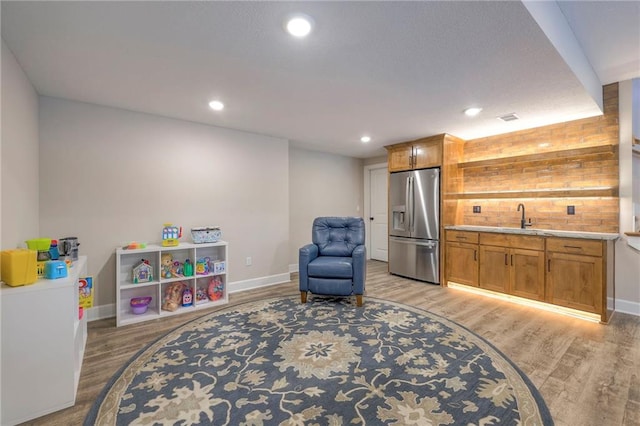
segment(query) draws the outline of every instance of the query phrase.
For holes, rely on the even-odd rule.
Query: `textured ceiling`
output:
[[[599,114],[596,104],[535,22],[522,3],[514,2],[1,2],[2,36],[39,94],[115,107],[290,139],[295,146],[358,157],[369,157],[384,154],[383,145],[445,132],[467,139]],[[307,39],[293,39],[283,31],[283,20],[293,12],[302,12],[314,17],[315,29]],[[588,31],[589,23],[583,25],[584,17],[565,4],[562,11],[576,19],[567,19],[577,33]],[[616,70],[607,64],[593,68],[611,81],[616,81]],[[485,109],[473,120],[462,115],[463,108],[477,105]],[[225,111],[215,113],[206,106],[213,97],[225,101]],[[516,112],[522,120],[503,124],[496,116]],[[374,139],[367,145],[358,139],[366,133]],[[587,48],[599,53],[604,48],[595,42]],[[606,54],[601,61],[612,63]]]

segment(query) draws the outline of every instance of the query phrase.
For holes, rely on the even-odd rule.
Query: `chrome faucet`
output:
[[[521,225],[521,229],[526,229],[527,226],[532,226],[531,220],[530,218],[528,224],[525,219],[525,208],[524,204],[520,203],[519,203],[517,207],[517,211],[521,211],[520,210],[522,207]]]

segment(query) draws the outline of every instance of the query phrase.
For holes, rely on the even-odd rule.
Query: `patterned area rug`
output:
[[[218,425],[492,425],[552,425],[553,421],[541,396],[525,375],[487,341],[457,324],[423,310],[369,297],[362,308],[358,308],[347,299],[314,299],[305,305],[300,304],[297,296],[243,304],[206,315],[175,330],[140,352],[109,383],[85,420],[85,425],[213,424]]]

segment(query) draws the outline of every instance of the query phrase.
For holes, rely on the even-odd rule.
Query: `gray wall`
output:
[[[314,218],[320,216],[362,216],[364,210],[363,203],[363,161],[359,159],[337,155],[306,150],[292,147],[289,151],[289,166],[290,174],[289,189],[290,207],[290,220],[289,224],[291,241],[290,246],[289,261],[291,265],[298,265],[298,249],[302,246],[311,242],[311,227]]]
[[[2,39],[1,56],[2,110],[1,117],[1,163],[0,167],[1,195],[1,233],[0,244],[3,249],[25,247],[24,240],[39,237],[39,171],[38,148],[38,98],[34,89],[11,52]]]
[[[229,290],[233,291],[233,283],[250,279],[288,273],[289,243],[288,141],[281,139],[111,108],[41,96],[40,104],[40,234],[53,237],[75,236],[79,238],[81,254],[88,255],[89,272],[96,277],[96,305],[109,304],[115,302],[115,248],[133,240],[150,243],[159,241],[163,223],[170,222],[183,227],[186,235],[181,241],[190,241],[189,229],[196,226],[217,225],[222,227],[224,239],[229,241]],[[244,258],[252,256],[252,266],[245,266]]]

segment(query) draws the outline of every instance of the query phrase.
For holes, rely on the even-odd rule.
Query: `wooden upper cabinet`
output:
[[[398,171],[411,170],[413,161],[412,160],[412,153],[413,147],[411,146],[402,145],[400,146],[387,147],[388,153],[388,168],[390,172]]]
[[[438,135],[409,142],[388,146],[386,148],[388,152],[388,168],[390,172],[402,171],[434,167],[438,167],[442,165],[442,147],[445,135]]]
[[[428,142],[419,142],[413,145],[414,169],[419,169],[433,167],[437,167],[441,165],[441,161],[442,145],[440,141],[430,141]]]

